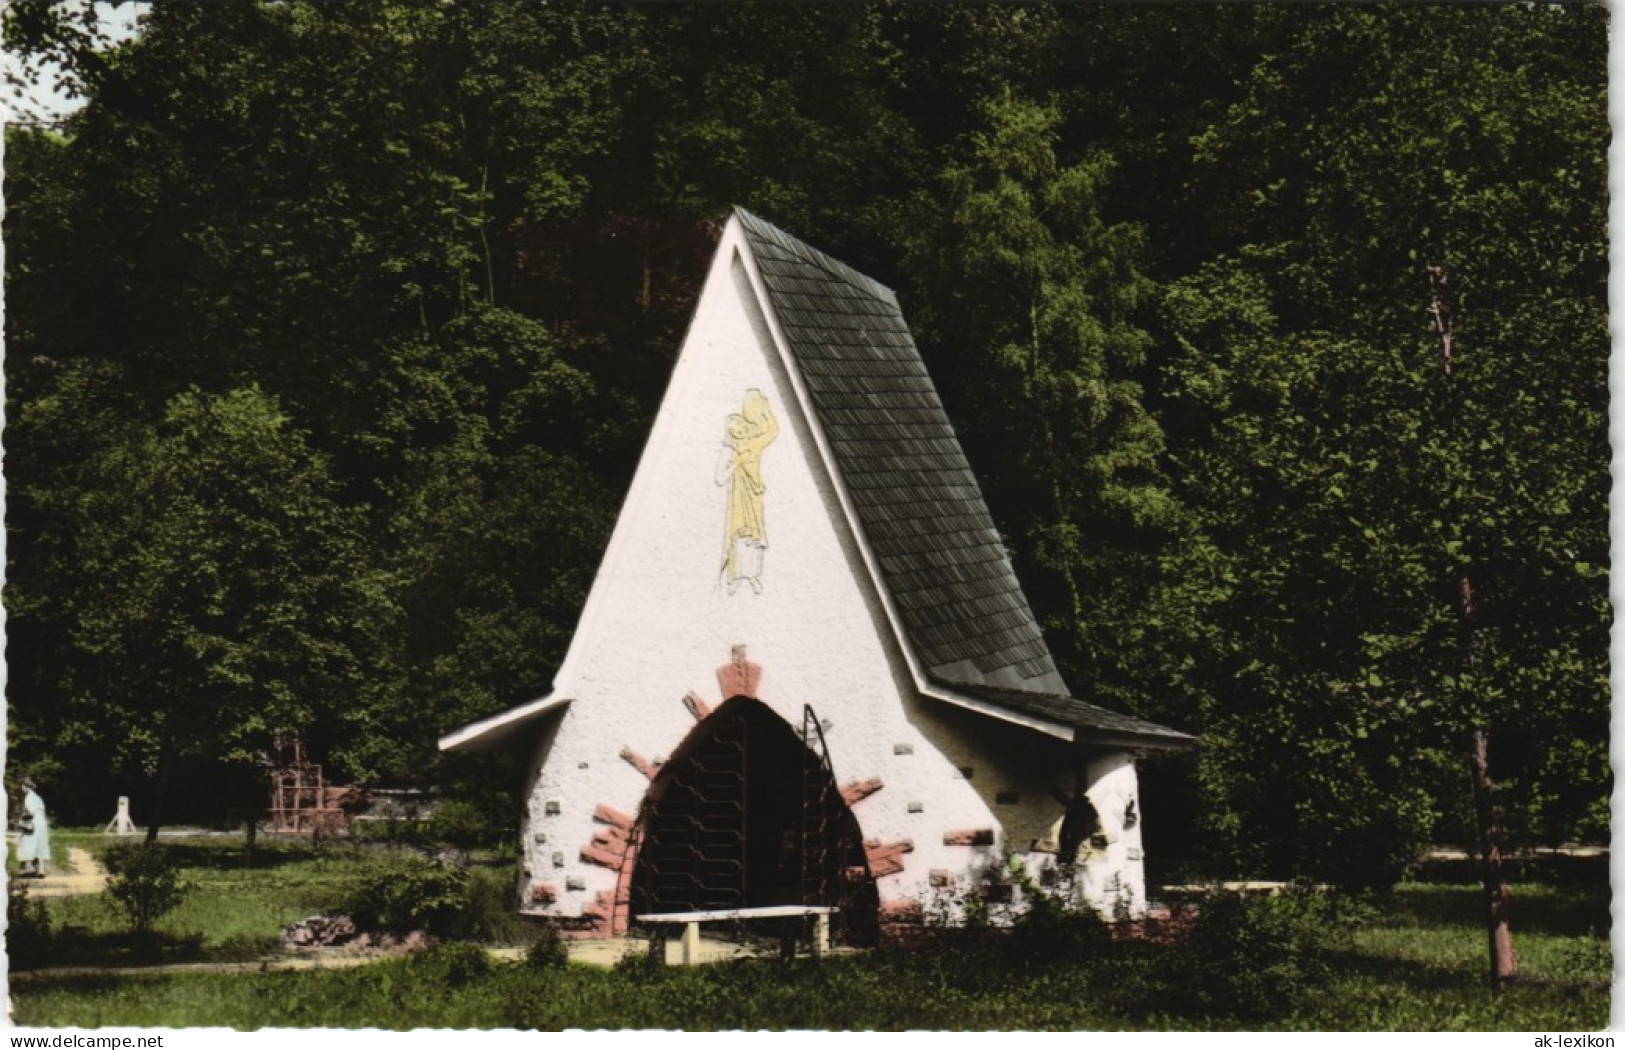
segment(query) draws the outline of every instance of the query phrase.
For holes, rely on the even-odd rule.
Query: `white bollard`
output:
[[[104,834],[108,833],[123,836],[135,834],[137,830],[130,815],[128,796],[119,796],[118,801],[117,812],[104,831]]]

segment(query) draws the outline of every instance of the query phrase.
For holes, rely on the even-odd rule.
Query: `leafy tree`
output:
[[[1201,507],[1206,537],[1171,574],[1202,582],[1178,593],[1213,623],[1198,702],[1210,706],[1208,786],[1239,812],[1278,814],[1243,831],[1260,850],[1299,857],[1304,866],[1362,879],[1397,870],[1429,835],[1461,828],[1445,820],[1465,786],[1458,740],[1474,725],[1491,730],[1498,769],[1524,834],[1549,840],[1600,829],[1605,780],[1606,345],[1602,227],[1604,118],[1596,14],[1576,9],[1502,9],[1432,13],[1366,10],[1305,22],[1290,48],[1254,67],[1249,95],[1201,141],[1194,189],[1227,225],[1225,253],[1176,288],[1169,309],[1187,355],[1173,372],[1172,449],[1192,505]],[[1454,367],[1445,375],[1430,305],[1429,268],[1449,273],[1454,293]],[[1463,662],[1460,581],[1470,574],[1477,610]],[[1378,870],[1361,876],[1355,857],[1378,859]]]
[[[1154,563],[1146,556],[1178,523],[1161,474],[1162,434],[1140,399],[1149,337],[1135,321],[1147,304],[1152,286],[1139,270],[1141,230],[1102,218],[1097,203],[1112,166],[1109,157],[1091,152],[1069,164],[1058,154],[1058,109],[1003,94],[984,105],[981,129],[970,135],[963,158],[946,170],[941,180],[950,208],[919,261],[931,276],[928,305],[917,313],[927,353],[951,364],[943,373],[961,413],[975,462],[1003,465],[982,477],[1029,571],[1025,579],[1075,689],[1133,707],[1138,704],[1134,655],[1145,627],[1143,591]]]
[[[1079,693],[1204,732],[1199,820],[1226,865],[1382,881],[1425,840],[1466,826],[1458,733],[1487,725],[1515,834],[1550,841],[1606,827],[1604,300],[1601,11],[1538,7],[1435,10],[1093,5],[630,5],[299,1],[154,6],[137,41],[103,52],[48,4],[11,4],[7,45],[41,54],[69,46],[87,56],[87,107],[57,134],[7,135],[8,618],[12,758],[42,773],[112,762],[157,768],[159,724],[245,763],[273,727],[299,728],[337,776],[447,778],[493,809],[506,789],[434,756],[435,734],[540,692],[561,652],[683,332],[726,206],[741,202],[897,286],[1065,673]],[[1442,379],[1428,267],[1451,279],[1455,362]],[[294,610],[261,625],[209,588]],[[1476,596],[1471,647],[1463,648],[1458,594],[1464,570]],[[168,593],[184,611],[169,638],[153,602]],[[279,654],[250,639],[261,627],[293,633]],[[301,494],[296,515],[263,495],[285,484]]]
[[[72,99],[82,98],[94,89],[109,63],[108,53],[113,42],[98,6],[120,8],[125,0],[103,0],[102,6],[91,0],[12,0],[3,11],[3,42],[8,56],[3,77],[12,110],[28,121],[40,117],[32,99],[42,86]]]
[[[65,587],[67,634],[77,664],[66,699],[68,735],[98,734],[111,743],[120,762],[154,772],[161,786],[174,761],[192,753],[251,768],[273,732],[306,729],[340,696],[358,686],[368,661],[368,630],[391,615],[387,597],[357,562],[358,517],[333,503],[331,478],[272,400],[252,387],[217,396],[191,392],[176,396],[155,426],[130,425],[88,465],[76,492],[78,534],[71,537],[72,573],[60,562],[52,585]],[[150,838],[161,822],[161,788],[148,820]]]

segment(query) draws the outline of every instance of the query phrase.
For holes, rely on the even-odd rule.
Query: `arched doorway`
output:
[[[643,801],[633,840],[638,851],[628,896],[630,915],[800,904],[836,906],[831,935],[843,944],[870,945],[878,940],[878,893],[868,867],[859,824],[839,792],[816,719],[807,707],[802,734],[760,701],[740,695],[727,701],[697,725],[655,777]]]

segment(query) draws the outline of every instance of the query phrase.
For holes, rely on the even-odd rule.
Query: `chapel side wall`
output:
[[[1074,744],[929,698],[916,698],[909,706],[912,718],[934,745],[955,765],[957,775],[973,786],[1003,830],[982,865],[999,863],[1006,849],[1041,886],[1058,885],[1060,878],[1070,874],[1072,900],[1089,905],[1106,918],[1143,918],[1147,904],[1136,770],[1131,752],[1109,749],[1076,749]],[[1081,851],[1075,871],[1068,874],[1057,852],[1056,827],[1068,808],[1053,793],[1070,796],[1081,771],[1086,794],[1099,815],[1102,841]],[[1124,828],[1124,815],[1131,799],[1136,809],[1132,827]],[[956,890],[973,890],[975,880],[961,879]]]
[[[524,838],[535,912],[602,921],[623,899],[634,862],[626,839],[650,779],[703,713],[726,700],[716,674],[738,644],[761,670],[758,698],[798,729],[805,703],[824,721],[832,763],[863,831],[883,903],[902,906],[923,896],[933,871],[963,869],[977,862],[973,849],[944,841],[946,830],[994,825],[980,794],[909,720],[899,698],[913,687],[855,543],[846,527],[793,384],[748,299],[748,276],[734,266],[735,233],[725,237],[593,592],[554,688],[571,701],[532,786]],[[778,432],[759,455],[767,547],[742,567],[757,574],[730,582],[726,542],[738,469],[728,435],[752,402],[757,390],[777,420]]]

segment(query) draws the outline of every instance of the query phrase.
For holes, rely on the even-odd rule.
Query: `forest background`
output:
[[[740,204],[895,288],[1073,694],[1203,736],[1196,758],[1148,761],[1142,774],[1152,863],[1214,875],[1308,876],[1361,886],[1391,882],[1430,844],[1474,841],[1467,739],[1484,731],[1514,846],[1606,840],[1608,827],[1607,10],[1600,6],[538,4],[524,0],[153,4],[136,39],[114,47],[46,0],[14,0],[5,18],[7,48],[60,61],[88,103],[62,124],[6,129],[7,781],[28,773],[67,822],[101,823],[126,793],[142,822],[219,821],[263,807],[273,735],[294,731],[334,780],[435,787],[475,802],[494,837],[513,833],[522,756],[467,759],[435,752],[439,733],[546,692],[594,572],[729,207]]]

